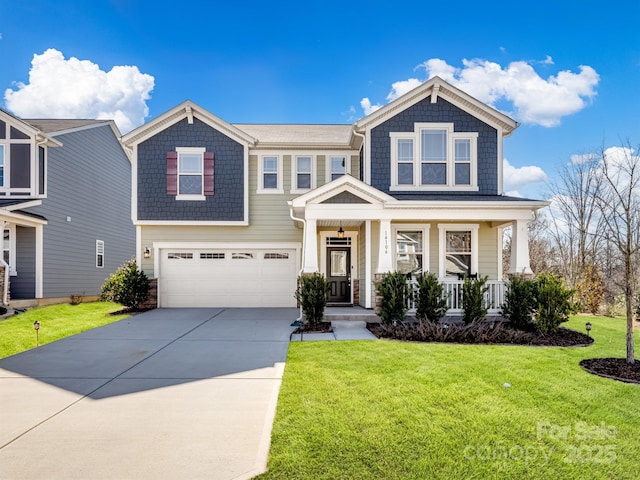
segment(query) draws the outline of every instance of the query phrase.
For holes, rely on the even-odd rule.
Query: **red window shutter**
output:
[[[178,193],[177,185],[178,177],[178,155],[176,151],[169,151],[166,156],[167,166],[166,175],[167,191],[167,195],[177,195]]]
[[[204,195],[214,195],[214,152],[204,152]]]

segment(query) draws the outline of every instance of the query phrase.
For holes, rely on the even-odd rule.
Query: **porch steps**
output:
[[[379,318],[373,310],[364,308],[357,306],[353,307],[349,306],[347,307],[327,307],[324,312],[324,320],[332,323],[337,322],[345,322],[345,327],[351,322],[371,323],[375,323],[379,322]],[[359,323],[357,327],[361,327]]]

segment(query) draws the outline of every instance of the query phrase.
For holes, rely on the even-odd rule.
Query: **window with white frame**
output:
[[[188,197],[196,198],[203,197],[203,183],[204,173],[203,164],[204,148],[189,148],[185,147],[176,149],[178,156],[178,196],[183,198]]]
[[[336,179],[344,175],[349,172],[348,167],[348,157],[345,155],[340,155],[336,156],[329,156],[329,161],[328,165],[330,170],[329,173],[329,177],[331,181]]]
[[[440,277],[459,277],[478,273],[478,225],[439,225],[440,231]]]
[[[428,263],[428,239],[429,225],[403,225],[394,227],[395,247],[395,261],[396,271],[408,274],[418,274],[429,270]]]
[[[391,190],[437,190],[447,189],[477,191],[477,132],[454,132],[453,123],[415,123],[414,132],[390,132],[390,138],[392,143],[391,154]]]
[[[293,157],[292,164],[292,186],[291,191],[294,193],[303,192],[315,188],[315,160],[313,155],[298,155]]]
[[[276,155],[264,155],[259,158],[258,187],[258,193],[283,193],[282,164],[281,158]]]
[[[104,245],[104,241],[100,240],[96,240],[96,267],[99,268],[103,268],[104,266],[104,252],[105,254]]]

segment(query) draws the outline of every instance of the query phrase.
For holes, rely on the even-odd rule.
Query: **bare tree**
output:
[[[562,267],[561,275],[573,285],[587,265],[595,264],[600,219],[597,201],[598,193],[602,187],[603,180],[597,168],[600,160],[598,155],[588,154],[573,157],[571,163],[567,164],[559,171],[558,180],[550,184],[550,191],[554,205],[549,211],[551,219],[548,225],[550,234],[555,244]]]
[[[627,327],[626,338],[627,349],[626,361],[630,364],[634,364],[633,319],[633,303],[634,293],[637,288],[637,281],[634,269],[640,249],[640,156],[638,149],[634,150],[628,141],[621,147],[615,147],[601,150],[598,170],[602,177],[602,184],[596,199],[604,224],[609,232],[609,236],[622,258],[621,260],[624,267],[623,288],[625,299]]]

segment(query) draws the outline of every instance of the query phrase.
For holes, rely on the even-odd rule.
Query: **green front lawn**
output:
[[[640,387],[589,375],[578,366],[580,359],[604,356],[625,357],[625,320],[596,317],[574,317],[566,326],[583,332],[585,321],[592,321],[595,344],[585,348],[498,346],[403,343],[394,341],[324,342],[291,343],[272,434],[269,469],[260,479],[430,479],[487,478],[640,479]]]
[[[36,335],[33,324],[36,320],[40,322],[39,341],[41,345],[94,328],[126,318],[130,314],[116,315],[108,315],[111,313],[122,309],[122,305],[106,302],[96,302],[77,305],[63,304],[29,309],[25,313],[13,316],[0,321],[0,359],[27,350],[36,346]]]

